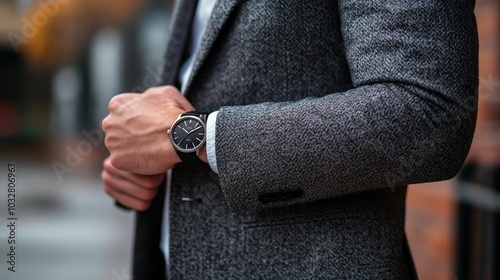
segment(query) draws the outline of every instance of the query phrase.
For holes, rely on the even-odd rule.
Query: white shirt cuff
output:
[[[208,161],[212,171],[218,174],[218,170],[216,158],[215,138],[216,132],[216,122],[218,111],[216,111],[209,114],[207,122],[207,131],[206,148]]]

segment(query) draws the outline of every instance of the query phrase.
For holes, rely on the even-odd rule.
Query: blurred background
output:
[[[101,121],[107,114],[107,104],[114,95],[123,92],[140,92],[159,83],[162,57],[167,38],[171,1],[149,0],[0,0],[0,261],[0,279],[5,280],[129,280],[133,235],[134,213],[118,209],[103,191],[100,179],[101,162],[107,155],[102,136]],[[17,179],[17,203],[16,208],[17,226],[16,247],[17,261],[15,274],[7,270],[8,237],[11,231],[7,228],[7,166],[8,162],[15,162]]]
[[[128,276],[132,249],[134,213],[119,210],[102,190],[99,174],[102,160],[108,155],[103,143],[100,121],[107,113],[107,104],[113,95],[123,92],[140,92],[158,83],[173,0],[0,0],[0,279],[13,280],[105,279],[118,280],[133,279]],[[423,279],[500,279],[500,39],[500,0],[477,0],[476,12],[480,42],[480,107],[475,138],[468,160],[458,177],[448,181],[410,186],[408,196],[406,229],[419,276]],[[15,161],[17,181],[17,219],[16,273],[8,272],[7,259],[9,230],[7,226],[7,164]]]

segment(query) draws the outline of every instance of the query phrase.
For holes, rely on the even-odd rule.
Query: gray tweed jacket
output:
[[[175,168],[170,193],[170,260],[166,269],[171,279],[389,279],[406,278],[411,268],[411,259],[405,257],[404,234],[406,184],[449,179],[458,172],[468,152],[474,129],[477,108],[478,56],[476,25],[473,12],[474,0],[441,1],[407,0],[392,1],[332,0],[219,0],[214,9],[186,90],[186,96],[199,111],[219,111],[216,127],[216,153],[219,172],[218,181],[209,175],[209,167],[180,164]],[[162,189],[151,209],[138,215],[134,265],[134,279],[164,279],[165,266],[158,246],[164,194]],[[169,44],[166,51],[163,84],[176,84],[180,65],[183,60],[196,0],[177,1]]]

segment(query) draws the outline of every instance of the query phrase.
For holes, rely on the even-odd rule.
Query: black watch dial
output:
[[[204,143],[205,137],[205,127],[202,123],[198,118],[191,117],[187,117],[180,120],[175,126],[172,133],[172,139],[175,145],[183,152],[192,152],[196,150]]]

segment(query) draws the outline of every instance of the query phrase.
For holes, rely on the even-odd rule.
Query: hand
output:
[[[120,170],[112,165],[108,156],[103,163],[104,170],[101,173],[101,175],[106,193],[127,207],[140,211],[146,210],[150,205],[153,199],[157,195],[158,188],[164,177],[165,173],[154,175],[144,175],[136,174]]]
[[[118,169],[132,173],[150,175],[162,173],[171,168],[180,161],[167,135],[167,131],[179,115],[187,111],[194,111],[193,107],[189,102],[174,86],[164,86],[149,89],[142,94],[127,93],[115,96],[109,103],[110,114],[103,120],[102,126],[106,135],[105,144],[110,152],[110,163]]]

